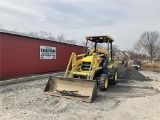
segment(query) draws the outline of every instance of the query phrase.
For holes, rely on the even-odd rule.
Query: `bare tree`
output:
[[[63,42],[71,44],[75,44],[76,46],[77,42],[76,40],[66,40],[64,36],[64,34],[59,34],[56,39],[52,34],[53,33],[48,33],[44,31],[39,31],[41,32],[30,32],[25,34],[27,34],[34,37],[39,37],[52,40],[60,42]]]
[[[57,41],[61,42],[65,42],[64,33],[63,35],[62,33],[57,36]]]
[[[67,43],[76,45],[77,43],[77,41],[75,40],[66,40],[65,42]]]
[[[40,31],[39,33],[38,31],[38,35],[43,38],[46,38],[51,40],[55,40],[54,35],[53,37],[52,33],[48,33],[44,31]]]
[[[56,40],[54,36],[53,37],[52,33],[48,33],[44,31],[41,31],[37,32],[32,32],[24,33],[33,37],[39,37],[52,40]]]
[[[94,43],[90,41],[88,41],[87,45],[88,49],[92,49],[94,47]],[[86,41],[84,41],[80,44],[85,47],[86,43]]]
[[[137,54],[141,54],[140,53],[142,49],[141,44],[140,46],[139,42],[138,40],[135,44],[134,42],[134,49]]]
[[[117,45],[112,45],[112,52],[113,56],[116,56],[116,52],[117,54],[119,50]]]
[[[33,37],[39,37],[38,33],[36,32],[27,32],[29,33],[25,33]]]
[[[62,42],[63,42],[71,44],[75,44],[76,46],[77,42],[76,40],[66,40],[64,36],[65,35],[61,33],[61,35],[60,33],[57,37],[57,41]]]
[[[42,37],[43,38],[47,38],[48,37],[48,33],[44,31],[40,31],[39,33],[38,31],[38,36]]]
[[[160,43],[160,39],[159,32],[155,31],[151,31],[151,32],[148,31],[143,33],[138,41],[139,45],[146,50],[146,52],[150,55],[151,59],[152,62],[153,58],[154,57],[160,52],[159,49]]]
[[[56,40],[54,36],[53,37],[52,33],[48,33],[47,36],[48,39],[52,40]]]

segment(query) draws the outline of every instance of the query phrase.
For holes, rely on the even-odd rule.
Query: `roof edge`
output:
[[[15,35],[26,37],[38,39],[46,41],[50,41],[64,44],[72,45],[81,47],[85,47],[84,46],[75,44],[71,44],[66,42],[60,42],[55,40],[44,38],[46,37],[42,37],[36,36],[38,37],[34,36],[33,36],[23,33],[13,31],[2,29],[0,29],[0,33],[3,33]]]

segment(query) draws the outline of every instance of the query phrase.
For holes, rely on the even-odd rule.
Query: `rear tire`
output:
[[[109,84],[112,85],[116,85],[116,82],[118,78],[118,71],[116,69],[113,76],[113,79],[110,79]]]
[[[108,79],[109,81],[108,76],[107,74],[101,74],[99,80],[97,82],[98,86],[97,84],[99,90],[101,91],[105,91],[107,89],[108,85]]]

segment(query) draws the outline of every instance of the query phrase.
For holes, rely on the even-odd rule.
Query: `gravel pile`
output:
[[[119,76],[121,76],[127,68],[123,65],[118,65],[118,68],[117,66]]]
[[[119,78],[122,79],[136,80],[139,81],[150,81],[151,79],[146,78],[146,77],[135,69],[133,68],[127,68],[124,66],[120,65],[118,66]]]

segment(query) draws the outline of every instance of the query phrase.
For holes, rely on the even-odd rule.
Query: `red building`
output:
[[[83,53],[83,47],[81,46],[54,41],[48,40],[41,38],[37,38],[14,32],[4,31],[5,30],[0,30],[0,79],[18,76],[41,73],[54,71],[65,70],[69,60],[71,53],[74,52],[77,54],[79,54]]]

